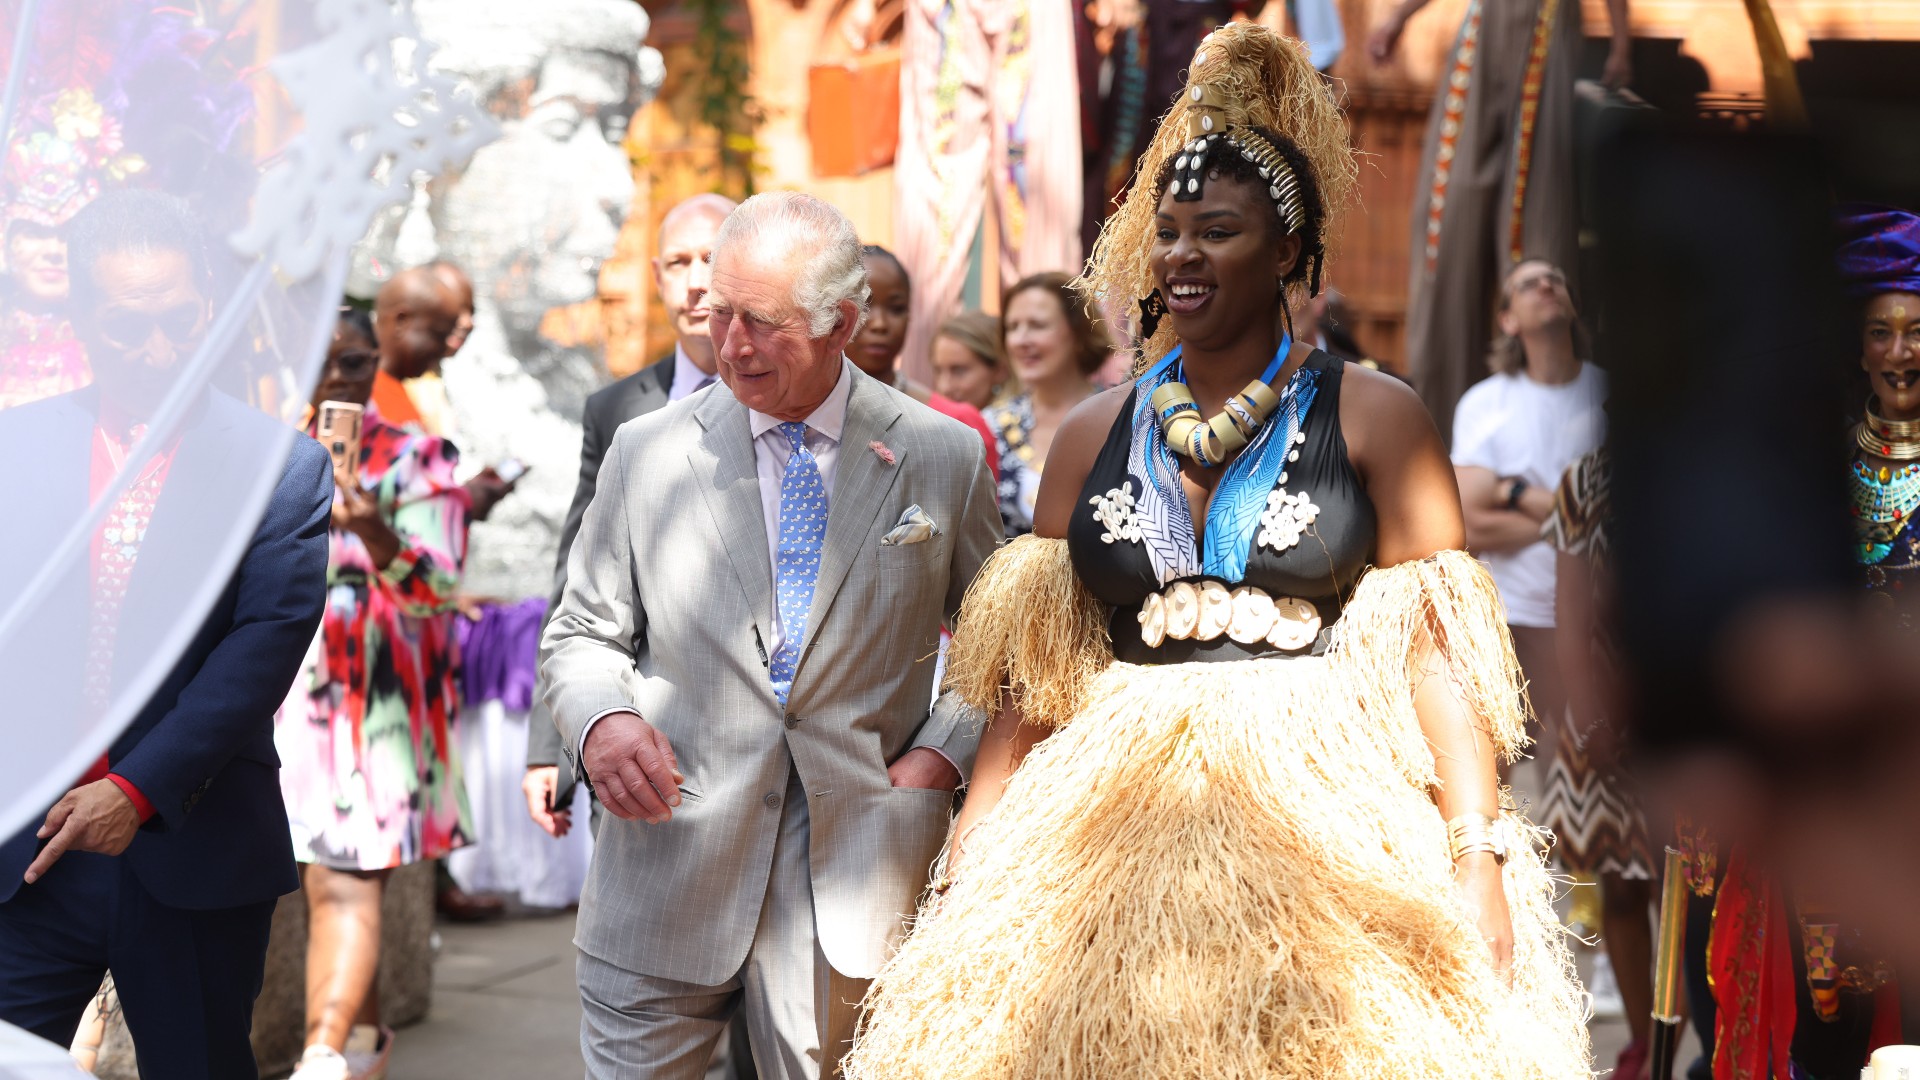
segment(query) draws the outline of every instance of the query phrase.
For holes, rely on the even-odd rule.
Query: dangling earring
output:
[[[1139,323],[1141,340],[1150,339],[1156,331],[1160,320],[1169,312],[1160,291],[1156,288],[1149,296],[1139,301],[1140,317]]]

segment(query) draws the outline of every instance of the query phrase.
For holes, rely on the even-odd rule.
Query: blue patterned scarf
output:
[[[1170,381],[1184,381],[1179,346],[1138,380],[1128,472],[1142,487],[1135,510],[1143,535],[1143,542],[1160,583],[1204,575],[1235,583],[1243,579],[1261,514],[1294,448],[1294,440],[1317,392],[1318,372],[1303,365],[1280,392],[1280,406],[1245,449],[1229,463],[1208,507],[1205,553],[1197,552],[1187,499],[1180,482],[1179,460],[1167,443],[1150,401],[1153,392]],[[1284,365],[1292,343],[1290,337],[1284,338],[1262,379],[1270,382]]]

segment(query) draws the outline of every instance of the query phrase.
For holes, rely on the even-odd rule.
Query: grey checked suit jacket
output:
[[[721,384],[625,424],[614,440],[570,558],[564,598],[543,639],[542,666],[551,712],[570,761],[589,719],[608,709],[633,708],[670,739],[686,781],[672,820],[656,827],[603,814],[577,924],[576,945],[593,956],[640,974],[711,986],[733,977],[745,961],[761,911],[791,766],[808,799],[812,900],[822,950],[837,971],[854,978],[872,978],[899,937],[948,829],[950,793],[889,787],[886,766],[912,747],[933,746],[969,773],[978,742],[980,719],[946,698],[930,710],[939,630],[1002,535],[993,486],[978,434],[847,366],[851,387],[819,575],[787,709],[774,698],[765,662],[774,592],[747,410]],[[919,544],[882,546],[881,540],[914,503],[936,523],[938,534]],[[869,447],[876,440],[893,452],[891,465]]]

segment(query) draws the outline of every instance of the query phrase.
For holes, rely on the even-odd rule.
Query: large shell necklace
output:
[[[1263,374],[1227,400],[1224,408],[1211,419],[1203,418],[1188,387],[1176,377],[1154,391],[1148,401],[1160,423],[1164,437],[1171,448],[1203,467],[1219,467],[1234,453],[1247,446],[1282,403],[1271,384],[1288,359],[1292,342],[1287,334]]]

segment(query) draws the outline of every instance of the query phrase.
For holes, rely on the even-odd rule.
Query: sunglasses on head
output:
[[[113,309],[98,318],[100,333],[105,340],[118,347],[132,349],[145,344],[156,330],[174,345],[188,344],[193,340],[200,325],[203,309],[199,303],[185,303],[157,312],[143,312],[126,309]]]

